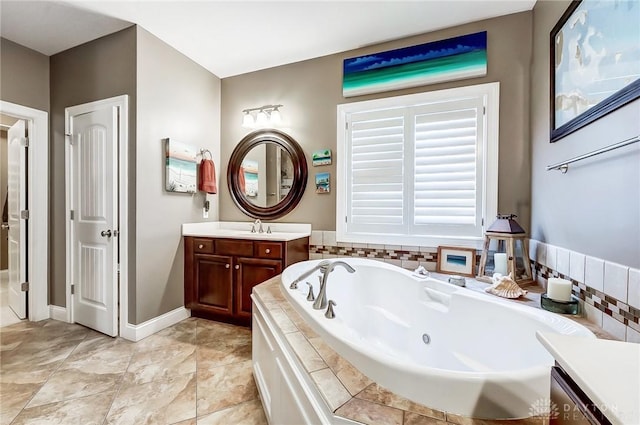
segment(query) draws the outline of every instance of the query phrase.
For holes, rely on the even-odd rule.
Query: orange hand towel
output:
[[[203,159],[200,164],[199,171],[199,190],[211,194],[217,194],[217,188],[215,172],[215,166],[212,160],[208,159]]]

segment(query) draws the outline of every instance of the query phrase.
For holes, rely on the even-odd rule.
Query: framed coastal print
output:
[[[554,142],[630,102],[640,96],[640,26],[638,22],[640,15],[640,1],[612,1],[582,0],[572,2],[550,34],[550,116],[551,128],[550,141]]]
[[[169,138],[165,140],[165,159],[166,167],[165,190],[169,192],[192,193],[196,193],[196,184],[197,170],[196,155],[197,151],[196,147]]]
[[[476,250],[473,248],[451,247],[446,246],[439,246],[437,254],[437,264],[436,271],[440,273],[454,274],[462,276],[475,277]]]

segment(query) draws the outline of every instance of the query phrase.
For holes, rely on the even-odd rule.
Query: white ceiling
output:
[[[303,0],[275,1],[269,0],[237,1],[177,1],[60,0],[52,1],[0,0],[0,32],[3,37],[48,55],[56,53],[127,27],[133,23],[138,24],[216,75],[222,78],[339,52],[474,21],[533,9],[536,0],[444,0],[382,1],[321,1]]]

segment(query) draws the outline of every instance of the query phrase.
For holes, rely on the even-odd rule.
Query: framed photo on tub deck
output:
[[[469,277],[475,277],[476,249],[472,248],[455,247],[439,246],[437,253],[437,264],[436,271],[439,273],[454,274]]]

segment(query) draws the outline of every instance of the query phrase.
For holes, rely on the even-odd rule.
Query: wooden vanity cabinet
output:
[[[185,254],[184,285],[185,299],[185,306],[190,309],[192,316],[199,317],[247,326],[251,324],[251,292],[253,287],[281,273],[284,268],[297,262],[308,260],[309,237],[286,241],[267,241],[184,236]]]

